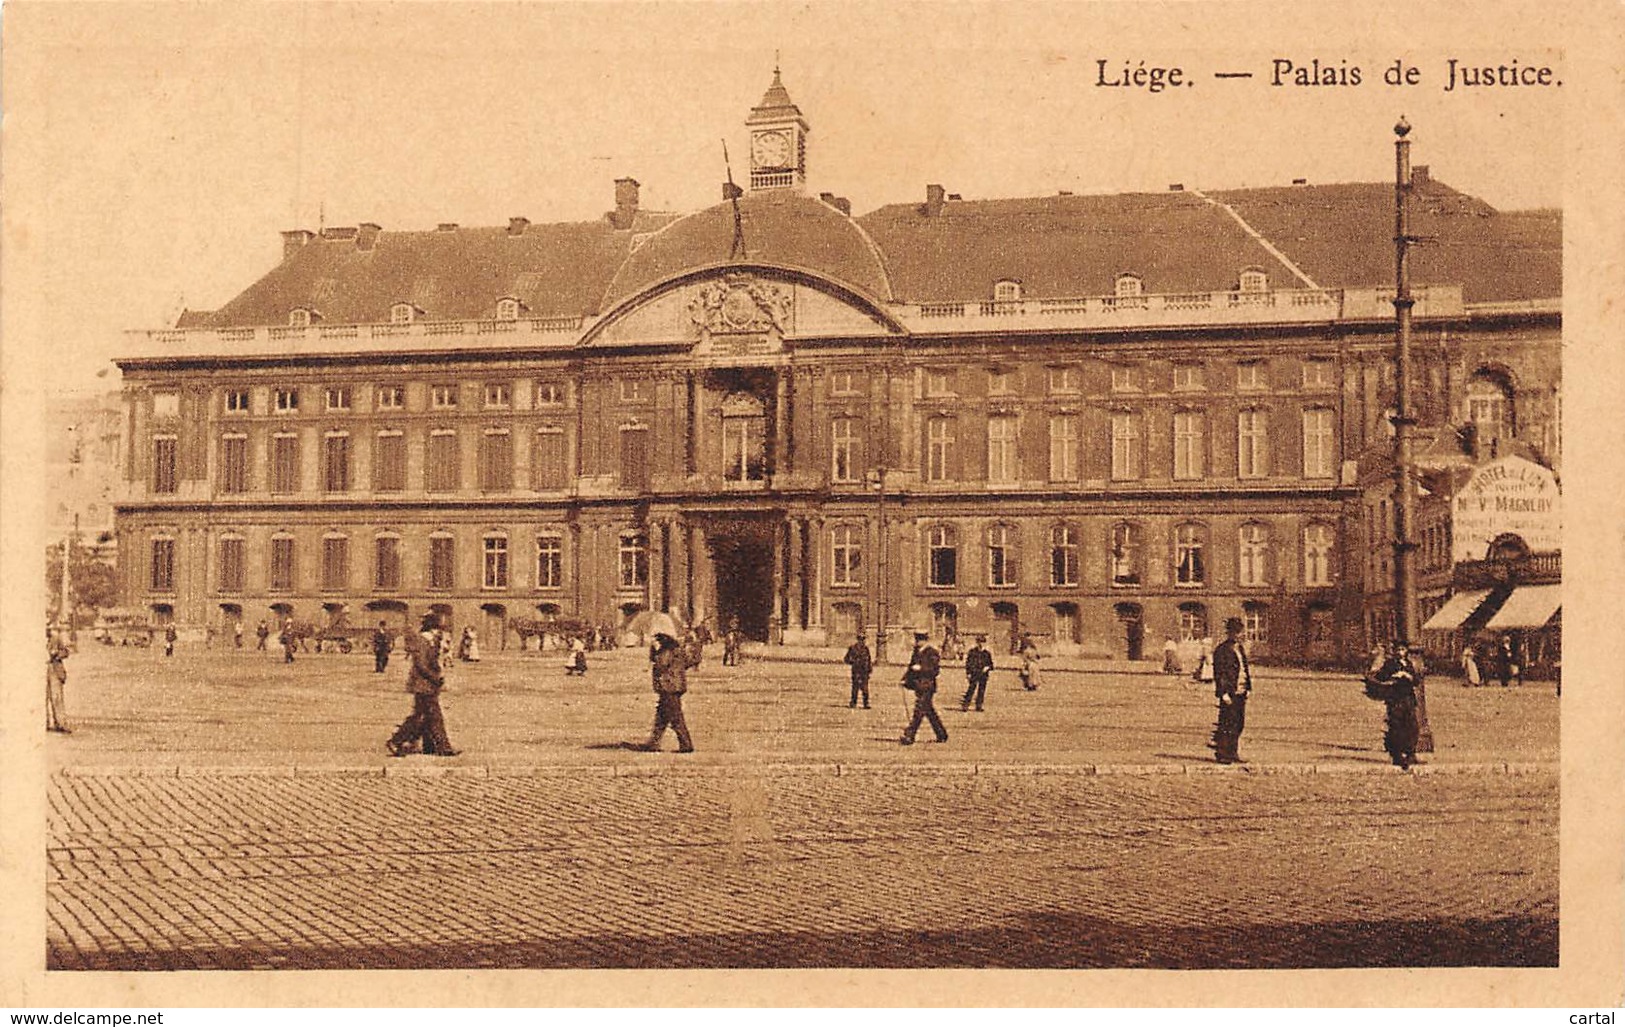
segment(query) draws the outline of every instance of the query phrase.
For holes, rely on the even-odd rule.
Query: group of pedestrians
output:
[[[1515,681],[1520,687],[1523,683],[1523,667],[1524,661],[1519,648],[1510,636],[1503,635],[1490,646],[1489,662],[1502,688],[1510,687]],[[1475,644],[1468,642],[1463,647],[1460,659],[1464,686],[1477,687],[1490,683],[1485,666],[1486,661]]]
[[[930,632],[921,630],[914,633],[914,643],[901,684],[915,695],[911,720],[898,741],[905,746],[913,743],[922,724],[929,723],[938,742],[947,742],[948,733],[941,720],[934,701],[944,655],[929,644]],[[961,712],[985,712],[986,689],[994,666],[993,654],[986,648],[987,635],[978,634],[965,656],[964,668],[968,687],[959,701]],[[874,664],[865,636],[859,633],[842,659],[849,668],[851,686],[849,708],[870,709],[869,685]],[[1024,688],[1035,691],[1039,686],[1038,649],[1029,636],[1023,636],[1021,677]]]

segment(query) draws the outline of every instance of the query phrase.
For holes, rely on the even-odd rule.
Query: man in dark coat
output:
[[[261,620],[256,630],[256,635],[258,642],[256,647],[257,651],[265,651],[267,648],[267,642],[270,634],[270,630],[265,620]]]
[[[65,700],[65,685],[67,678],[65,663],[71,653],[59,632],[47,628],[48,663],[46,683],[46,700],[47,729],[52,732],[71,733],[67,723]]]
[[[922,721],[929,721],[938,742],[947,742],[948,735],[934,706],[934,699],[940,667],[940,657],[936,649],[928,644],[929,633],[916,630],[914,647],[901,686],[916,693],[912,717],[899,742],[904,745],[912,745]]]
[[[844,662],[850,666],[851,692],[849,708],[856,708],[861,694],[863,709],[870,709],[869,684],[873,662],[863,634],[858,634],[854,642],[845,653]]]
[[[658,751],[666,728],[671,727],[677,736],[680,753],[692,753],[694,749],[682,708],[682,698],[686,691],[686,673],[689,655],[675,637],[675,627],[665,630],[657,626],[653,628],[654,639],[650,654],[653,689],[658,697],[655,718],[649,739],[637,748],[643,751]]]
[[[1244,729],[1246,701],[1252,686],[1249,663],[1241,638],[1244,626],[1240,618],[1229,618],[1225,623],[1227,639],[1214,648],[1211,658],[1218,709],[1217,722],[1214,733],[1214,745],[1217,762],[1227,764],[1243,763],[1238,752],[1239,739]]]
[[[1384,746],[1394,764],[1404,770],[1417,763],[1416,752],[1419,735],[1418,709],[1416,690],[1422,679],[1422,671],[1417,661],[1411,656],[1408,644],[1401,640],[1395,644],[1394,653],[1375,674],[1369,694],[1384,701],[1386,709]]]
[[[411,650],[412,663],[405,689],[413,695],[413,710],[385,744],[391,756],[405,756],[419,745],[424,754],[448,757],[460,754],[449,741],[438,696],[445,683],[442,665],[442,641],[438,615],[430,614],[424,618],[420,636]]]
[[[165,647],[165,657],[173,657],[174,649],[178,637],[178,633],[173,623],[167,625],[164,633]]]
[[[983,712],[985,693],[994,662],[990,651],[985,648],[986,635],[977,634],[973,646],[966,654],[965,669],[968,685],[961,702],[961,711],[968,711],[973,700],[976,712]]]
[[[392,640],[384,621],[380,621],[372,639],[372,646],[375,657],[375,673],[384,673],[387,667],[392,647]]]

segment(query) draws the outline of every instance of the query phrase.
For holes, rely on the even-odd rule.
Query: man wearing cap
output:
[[[922,721],[929,721],[938,742],[947,742],[948,735],[934,706],[934,698],[940,666],[940,657],[937,651],[928,644],[929,632],[916,630],[914,647],[901,685],[915,693],[915,702],[912,717],[900,740],[903,745],[912,745]]]
[[[854,642],[848,649],[843,659],[850,667],[851,693],[849,708],[856,708],[861,694],[863,709],[870,709],[869,684],[873,661],[864,636],[859,634]]]
[[[1218,702],[1218,716],[1213,738],[1217,762],[1225,764],[1243,763],[1238,754],[1239,739],[1244,728],[1246,701],[1252,686],[1248,661],[1241,639],[1244,626],[1240,619],[1232,617],[1225,621],[1226,639],[1214,648],[1211,659],[1215,691]]]
[[[976,712],[983,712],[985,693],[990,674],[994,666],[993,656],[985,647],[986,638],[985,634],[977,634],[974,639],[974,646],[966,653],[965,670],[968,686],[961,703],[961,711],[968,711],[973,700]]]
[[[669,725],[677,735],[680,753],[692,753],[694,749],[682,708],[682,698],[686,690],[686,671],[689,665],[689,655],[678,642],[676,625],[669,615],[658,613],[651,618],[650,631],[653,636],[650,653],[653,687],[658,697],[656,712],[651,734],[647,741],[637,748],[643,751],[658,751],[666,729]]]

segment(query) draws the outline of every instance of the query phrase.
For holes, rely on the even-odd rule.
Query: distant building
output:
[[[80,544],[103,552],[111,559],[116,505],[123,492],[125,422],[128,415],[122,396],[116,391],[91,396],[59,399],[46,410],[44,458],[51,487],[47,502],[47,535],[54,545],[77,530]]]
[[[217,311],[187,313],[174,329],[137,333],[123,361],[132,436],[117,527],[127,603],[194,628],[239,618],[405,618],[436,606],[483,631],[488,648],[514,644],[513,619],[568,616],[616,626],[653,607],[774,642],[837,645],[877,624],[992,633],[1000,646],[1030,632],[1055,651],[1140,658],[1167,636],[1211,636],[1228,616],[1243,616],[1261,657],[1338,660],[1366,642],[1360,455],[1386,447],[1384,373],[1392,340],[1392,184],[967,201],[929,184],[922,202],[891,204],[856,218],[842,197],[805,192],[810,126],[778,78],[749,117],[749,189],[687,216],[641,210],[637,180],[616,181],[613,210],[594,222],[389,232],[376,225],[285,233],[284,261]],[[1442,241],[1418,252],[1418,347],[1559,350],[1560,223],[1556,213],[1502,214],[1419,170],[1417,229]]]

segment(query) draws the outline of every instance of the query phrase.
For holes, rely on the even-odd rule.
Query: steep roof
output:
[[[850,218],[821,201],[786,191],[768,191],[745,195],[739,202],[745,261],[778,264],[811,270],[881,300],[892,299],[892,290],[882,256],[866,233]],[[733,205],[726,201],[678,220],[649,237],[629,256],[609,284],[602,306],[606,310],[645,288],[686,270],[730,261],[734,237]]]
[[[531,317],[572,316],[595,313],[605,285],[628,255],[634,236],[656,230],[675,216],[640,212],[629,230],[617,230],[607,221],[529,225],[517,234],[506,228],[462,228],[429,231],[379,232],[370,249],[363,249],[356,238],[315,238],[242,293],[208,317],[213,327],[286,324],[290,309],[311,307],[326,321],[339,324],[389,321],[391,307],[398,302],[412,302],[431,320],[473,320],[493,317],[497,300],[510,295],[523,301]]]
[[[1171,293],[1230,290],[1244,267],[1262,267],[1274,288],[1303,284],[1287,261],[1324,288],[1385,286],[1393,280],[1393,194],[1391,184],[1351,184],[1244,190],[1049,197],[887,205],[854,220],[816,199],[783,190],[750,194],[739,200],[747,260],[807,269],[883,301],[926,302],[991,298],[994,282],[1014,278],[1030,298],[1111,295],[1118,274],[1137,274],[1146,292]],[[216,312],[186,311],[182,326],[232,327],[287,324],[289,310],[306,306],[334,324],[387,322],[392,304],[411,301],[431,320],[490,319],[500,298],[515,295],[535,317],[599,315],[643,289],[687,271],[729,262],[734,233],[732,204],[725,202],[685,216],[640,211],[626,230],[608,221],[432,231],[380,232],[370,239],[351,228],[313,239]],[[1436,181],[1424,180],[1416,193],[1413,231],[1432,240],[1412,251],[1415,284],[1460,284],[1468,303],[1557,298],[1561,293],[1561,212],[1502,212]]]
[[[1556,298],[1561,295],[1561,213],[1556,211],[1501,213],[1486,203],[1423,175],[1413,193],[1411,233],[1428,240],[1410,250],[1413,284],[1460,284],[1465,303]],[[1364,183],[1226,191],[1209,194],[1226,203],[1321,285],[1347,287],[1390,285],[1394,279],[1394,185]]]
[[[1119,274],[1140,275],[1145,292],[1171,293],[1234,289],[1241,269],[1252,266],[1265,268],[1275,286],[1301,284],[1282,263],[1220,208],[1189,192],[947,201],[933,214],[922,205],[893,203],[858,219],[885,254],[899,300],[922,302],[991,298],[994,283],[1004,278],[1021,281],[1024,297],[1045,298],[1112,294]]]

